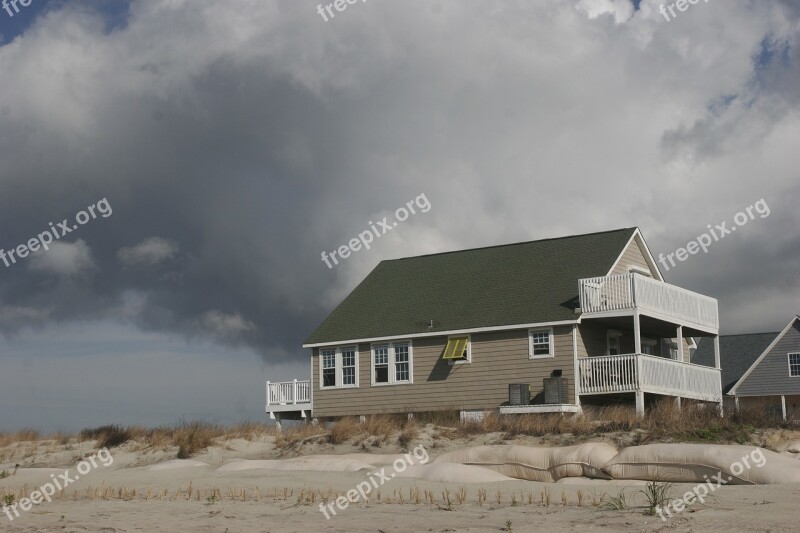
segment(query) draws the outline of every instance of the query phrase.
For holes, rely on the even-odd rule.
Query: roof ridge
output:
[[[551,237],[527,241],[522,241],[511,243],[469,248],[411,256],[382,260],[381,263],[388,262],[400,261],[408,259],[413,259],[425,257],[431,257],[443,255],[499,248],[524,245],[550,241],[565,240],[574,238],[600,235],[626,231],[634,231],[638,229],[638,225],[631,227],[627,227],[610,230],[558,237]]]

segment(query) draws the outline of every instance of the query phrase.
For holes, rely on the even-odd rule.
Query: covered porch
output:
[[[606,330],[609,339],[603,353],[595,345],[576,361],[576,395],[581,396],[634,393],[636,401],[636,409],[640,415],[644,413],[644,394],[652,394],[712,402],[722,406],[722,391],[718,334],[719,330],[718,305],[715,299],[636,273],[624,274],[579,280],[580,310],[582,323]],[[707,336],[714,337],[715,368],[691,363],[684,340]],[[613,341],[614,335],[621,336],[624,331],[629,341],[624,348],[619,340]],[[665,350],[663,344],[654,349],[654,338],[671,346]]]

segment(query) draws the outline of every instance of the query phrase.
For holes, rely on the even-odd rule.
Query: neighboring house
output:
[[[719,338],[717,300],[665,282],[638,228],[628,229],[382,261],[313,332],[304,345],[311,350],[311,380],[267,384],[267,410],[272,418],[327,417],[445,410],[519,412],[579,412],[581,404],[632,402],[642,414],[647,402],[661,395],[722,403],[718,349],[714,369],[688,363],[692,337]]]
[[[743,402],[766,401],[780,407],[783,418],[800,418],[800,316],[795,316],[789,323],[770,343],[730,390],[729,394],[735,398],[737,406]]]
[[[722,388],[726,409],[732,409],[735,403],[734,397],[729,394],[732,388],[777,336],[778,332],[766,333],[723,335],[719,336],[720,349]],[[711,367],[715,365],[714,356],[714,346],[713,339],[706,337],[698,341],[698,346],[691,359],[693,363]]]

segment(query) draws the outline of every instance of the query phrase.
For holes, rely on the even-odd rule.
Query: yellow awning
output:
[[[468,342],[468,337],[454,337],[449,339],[444,351],[443,359],[447,360],[462,359]]]

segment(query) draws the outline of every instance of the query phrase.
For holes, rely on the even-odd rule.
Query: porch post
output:
[[[577,336],[577,324],[573,324],[572,331],[573,354],[574,366],[574,376],[575,374],[574,383],[575,405],[580,406],[580,371],[578,359]]]
[[[640,390],[636,390],[636,413],[638,418],[643,418],[645,413],[644,398],[644,392]]]
[[[677,326],[677,332],[678,354],[678,361],[684,362],[683,336],[682,329],[682,325]]]
[[[719,335],[714,335],[714,346],[715,366],[716,370],[721,368],[720,356],[720,352]]]
[[[635,348],[634,353],[638,354],[642,353],[641,344],[640,318],[638,309],[635,309],[633,317],[634,319],[634,340]]]
[[[786,406],[785,395],[781,395],[782,413],[782,417],[785,422],[787,419],[787,411]]]

